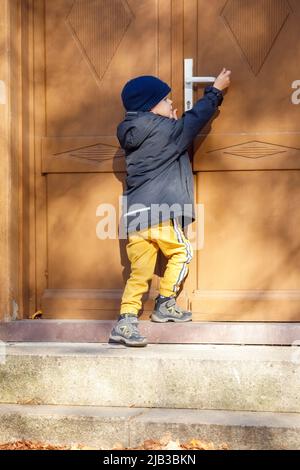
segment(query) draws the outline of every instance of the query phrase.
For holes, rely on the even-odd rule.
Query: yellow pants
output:
[[[148,283],[152,278],[155,268],[158,252],[160,249],[168,261],[164,275],[160,282],[160,294],[164,296],[175,296],[179,289],[182,282],[188,274],[188,265],[192,259],[193,253],[191,244],[185,236],[181,227],[176,219],[169,219],[169,220],[143,230],[129,233],[126,249],[129,260],[131,263],[131,273],[124,290],[121,302],[120,313],[133,313],[137,315],[142,306],[142,297],[144,293],[148,291],[149,285]]]

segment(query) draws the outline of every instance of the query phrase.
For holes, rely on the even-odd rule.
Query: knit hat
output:
[[[124,106],[127,111],[149,111],[164,98],[166,97],[171,90],[168,84],[158,78],[153,76],[146,75],[144,76],[140,76],[132,79],[126,83],[122,91],[121,95]]]

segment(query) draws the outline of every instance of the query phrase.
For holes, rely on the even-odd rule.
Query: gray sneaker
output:
[[[137,316],[129,313],[121,317],[113,328],[110,335],[108,343],[119,343],[123,344],[127,346],[139,347],[146,346],[148,343],[146,337],[140,335],[138,328],[138,320]]]
[[[166,322],[170,321],[177,322],[186,322],[192,320],[192,312],[181,309],[176,303],[175,297],[167,300],[165,302],[159,301],[159,298],[157,296],[154,309],[151,316],[151,321],[156,322]]]

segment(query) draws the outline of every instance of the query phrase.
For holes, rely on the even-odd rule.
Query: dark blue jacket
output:
[[[117,126],[117,136],[121,147],[125,150],[127,175],[126,182],[126,189],[123,194],[123,204],[121,222],[123,233],[127,234],[136,230],[141,230],[173,217],[178,218],[183,227],[195,220],[193,177],[192,169],[187,149],[201,130],[213,116],[223,99],[222,92],[210,86],[205,88],[203,97],[196,102],[192,109],[184,113],[180,119],[169,118],[149,112],[139,111],[127,111],[124,120]]]

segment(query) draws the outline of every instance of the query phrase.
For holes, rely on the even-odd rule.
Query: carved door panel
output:
[[[197,252],[197,262],[192,303],[194,318],[199,320],[264,321],[300,321],[300,261],[299,238],[300,214],[300,131],[299,81],[300,41],[300,3],[296,0],[217,0],[210,2],[199,0],[195,4],[195,14],[198,18],[195,40],[198,46],[194,56],[196,63],[195,75],[214,75],[224,66],[232,71],[232,84],[220,109],[220,114],[195,142],[193,163],[197,190],[197,203],[201,205],[204,220],[202,245]],[[198,88],[199,97],[203,92]]]
[[[34,154],[31,185],[35,206],[31,214],[30,314],[41,307],[45,318],[71,318],[100,319],[117,318],[121,296],[129,271],[124,239],[118,240],[118,225],[120,214],[120,199],[126,174],[123,154],[115,134],[117,124],[125,117],[119,93],[127,80],[137,75],[156,75],[174,86],[175,90],[183,87],[171,73],[177,59],[176,44],[171,58],[172,29],[171,2],[154,0],[38,0],[27,3],[32,9],[32,48],[34,100]],[[108,205],[117,224],[111,238],[102,239],[100,233],[103,204]],[[159,278],[155,275],[151,286],[150,299],[157,293]],[[145,312],[152,309],[153,301],[145,299]]]

